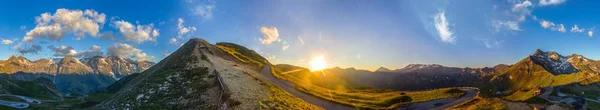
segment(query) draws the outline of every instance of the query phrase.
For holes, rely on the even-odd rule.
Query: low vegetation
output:
[[[451,109],[466,110],[506,110],[507,108],[507,106],[503,103],[502,99],[489,97],[482,97],[478,96],[472,100],[463,104],[454,107]]]
[[[221,42],[216,44],[216,47],[231,55],[238,60],[243,63],[250,64],[252,64],[258,67],[262,67],[264,65],[270,65],[270,63],[263,57],[259,54],[254,51],[240,45],[235,44],[231,43]]]
[[[274,66],[272,70],[273,74],[278,78],[287,80],[292,82],[296,84],[296,89],[323,99],[329,100],[335,102],[360,108],[369,109],[393,109],[403,105],[412,103],[428,101],[437,99],[459,97],[465,94],[467,92],[460,90],[447,88],[428,91],[416,92],[402,92],[390,90],[361,88],[362,89],[350,89],[353,87],[340,87],[332,88],[327,86],[321,85],[313,85],[316,84],[325,84],[323,83],[309,83],[311,82],[318,81],[317,78],[304,78],[302,80],[296,76],[305,76],[297,74],[313,74],[305,71],[298,71],[298,73],[291,73],[281,74],[281,71],[286,71],[290,69],[295,69],[288,67],[281,67],[285,70],[281,70]],[[352,84],[344,83],[340,83],[348,85],[340,85],[343,86],[353,85]],[[335,83],[334,81],[329,83]]]

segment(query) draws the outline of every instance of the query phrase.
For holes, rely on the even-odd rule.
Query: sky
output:
[[[328,63],[328,67],[354,68],[372,70],[382,67],[394,69],[403,67],[409,64],[437,64],[456,67],[489,67],[499,64],[513,64],[533,53],[535,49],[558,52],[563,55],[580,54],[592,59],[600,59],[600,38],[594,33],[600,29],[600,9],[596,8],[600,2],[591,0],[415,0],[284,0],[280,1],[272,0],[122,0],[87,0],[21,1],[1,1],[0,7],[0,58],[4,59],[12,55],[22,55],[32,60],[43,58],[60,58],[70,55],[80,58],[98,55],[111,55],[158,62],[191,38],[203,38],[212,43],[223,42],[231,42],[245,46],[258,52],[275,64],[289,64],[310,67],[309,61],[314,58],[322,58]]]

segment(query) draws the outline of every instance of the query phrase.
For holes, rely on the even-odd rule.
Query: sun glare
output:
[[[312,58],[312,60],[310,62],[311,67],[311,71],[319,71],[324,69],[327,68],[327,65],[325,61],[323,56],[318,56],[320,57],[316,57]]]

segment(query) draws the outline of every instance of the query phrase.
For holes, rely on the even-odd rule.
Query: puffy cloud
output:
[[[127,44],[117,43],[113,45],[108,47],[107,52],[107,54],[113,56],[126,57],[130,57],[137,58],[137,60],[142,61],[146,60],[150,60],[154,59],[154,56],[149,56],[141,50]]]
[[[183,35],[187,35],[188,33],[192,33],[197,30],[196,29],[196,28],[192,26],[188,27],[183,26],[184,20],[183,18],[179,18],[178,21],[178,34],[177,38],[181,39],[185,36]]]
[[[104,54],[101,51],[101,47],[96,45],[94,45],[90,47],[89,50],[82,51],[77,53],[76,57],[85,57],[100,56]]]
[[[77,54],[77,53],[74,49],[73,47],[69,46],[54,46],[50,45],[52,46],[48,46],[48,50],[49,48],[53,53],[54,51],[54,56],[76,56]]]
[[[279,34],[278,31],[275,27],[269,26],[262,26],[264,27],[260,27],[260,31],[263,35],[264,38],[259,38],[259,40],[260,40],[262,44],[272,44],[270,43],[277,41],[275,42],[279,42],[282,40],[279,38]]]
[[[504,29],[512,31],[519,31],[521,30],[517,22],[513,21],[504,21],[496,20],[492,20],[492,25],[497,33],[499,31],[502,29]]]
[[[576,32],[580,33],[585,31],[585,29],[583,28],[579,28],[575,23],[574,27],[572,27],[570,31],[572,32]]]
[[[13,47],[14,50],[17,50],[18,53],[23,54],[27,54],[34,53],[36,54],[41,51],[42,47],[41,46],[36,44],[32,44],[31,46],[27,47],[23,47],[23,43],[21,42],[14,46]]]
[[[156,30],[152,24],[146,25],[139,25],[139,24],[136,26],[128,22],[121,20],[122,21],[118,21],[114,22],[114,27],[118,29],[119,31],[123,36],[124,40],[140,44],[141,43],[148,41],[153,41],[155,42],[157,37],[159,33],[157,28]]]
[[[539,3],[540,6],[555,5],[556,5],[566,2],[566,0],[540,0]]]
[[[18,40],[18,38],[13,39],[12,40],[10,39],[3,39],[1,40],[2,44],[9,45],[7,44],[11,44]]]
[[[435,27],[437,30],[442,41],[445,42],[450,43],[454,43],[456,38],[452,35],[454,34],[450,29],[450,25],[448,21],[445,16],[445,12],[440,12],[434,16],[434,23]]]
[[[79,10],[70,10],[62,8],[57,10],[53,15],[47,12],[40,15],[36,17],[36,27],[31,30],[27,32],[23,39],[25,41],[32,42],[36,39],[42,39],[47,37],[51,40],[60,41],[66,34],[71,33],[75,34],[75,39],[80,39],[85,36],[86,33],[94,37],[98,34],[99,30],[104,23],[106,15],[102,13],[99,13],[93,10],[87,10],[83,11]]]
[[[563,24],[560,24],[558,27],[557,25],[558,31],[565,33],[563,32],[566,32],[566,29],[565,29]]]
[[[201,4],[197,6],[191,10],[193,15],[194,15],[198,16],[204,20],[208,20],[212,19],[213,13],[213,12],[216,7],[214,4]]]
[[[170,44],[173,44],[176,45],[180,43],[176,40],[178,39],[173,38],[172,37],[169,41]]]
[[[556,25],[554,23],[549,21],[544,20],[543,19],[540,23],[543,28],[548,28],[553,27]]]
[[[593,35],[593,31],[591,30],[589,30],[587,34],[590,36],[588,37],[592,37]]]
[[[516,3],[513,7],[512,10],[513,12],[517,12],[521,14],[529,15],[531,13],[531,9],[529,8],[533,7],[532,3],[529,1],[524,1],[520,3]]]

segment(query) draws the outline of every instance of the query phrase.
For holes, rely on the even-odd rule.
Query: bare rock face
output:
[[[555,75],[564,74],[568,74],[572,73],[579,72],[579,71],[572,63],[568,61],[568,58],[561,55],[555,52],[545,52],[539,49],[537,49],[530,57],[533,61],[535,63],[541,66],[545,69],[551,73]]]
[[[134,61],[130,59],[123,58],[115,56],[110,56],[106,57],[100,56],[92,56],[94,57],[82,58],[81,60],[84,64],[88,66],[94,70],[93,73],[99,74],[103,74],[112,76],[116,79],[119,79],[131,74],[135,73],[139,73],[147,69],[155,64],[154,62],[146,61]]]
[[[66,56],[66,57],[61,60],[61,61],[57,63],[58,67],[58,73],[61,74],[83,74],[92,73],[92,69],[79,61],[75,59],[71,56]]]
[[[52,61],[47,59],[42,59],[35,61],[31,61],[22,56],[12,56],[5,60],[0,60],[0,73],[4,73],[9,74],[20,72],[31,73],[39,73],[56,74],[57,65]]]

